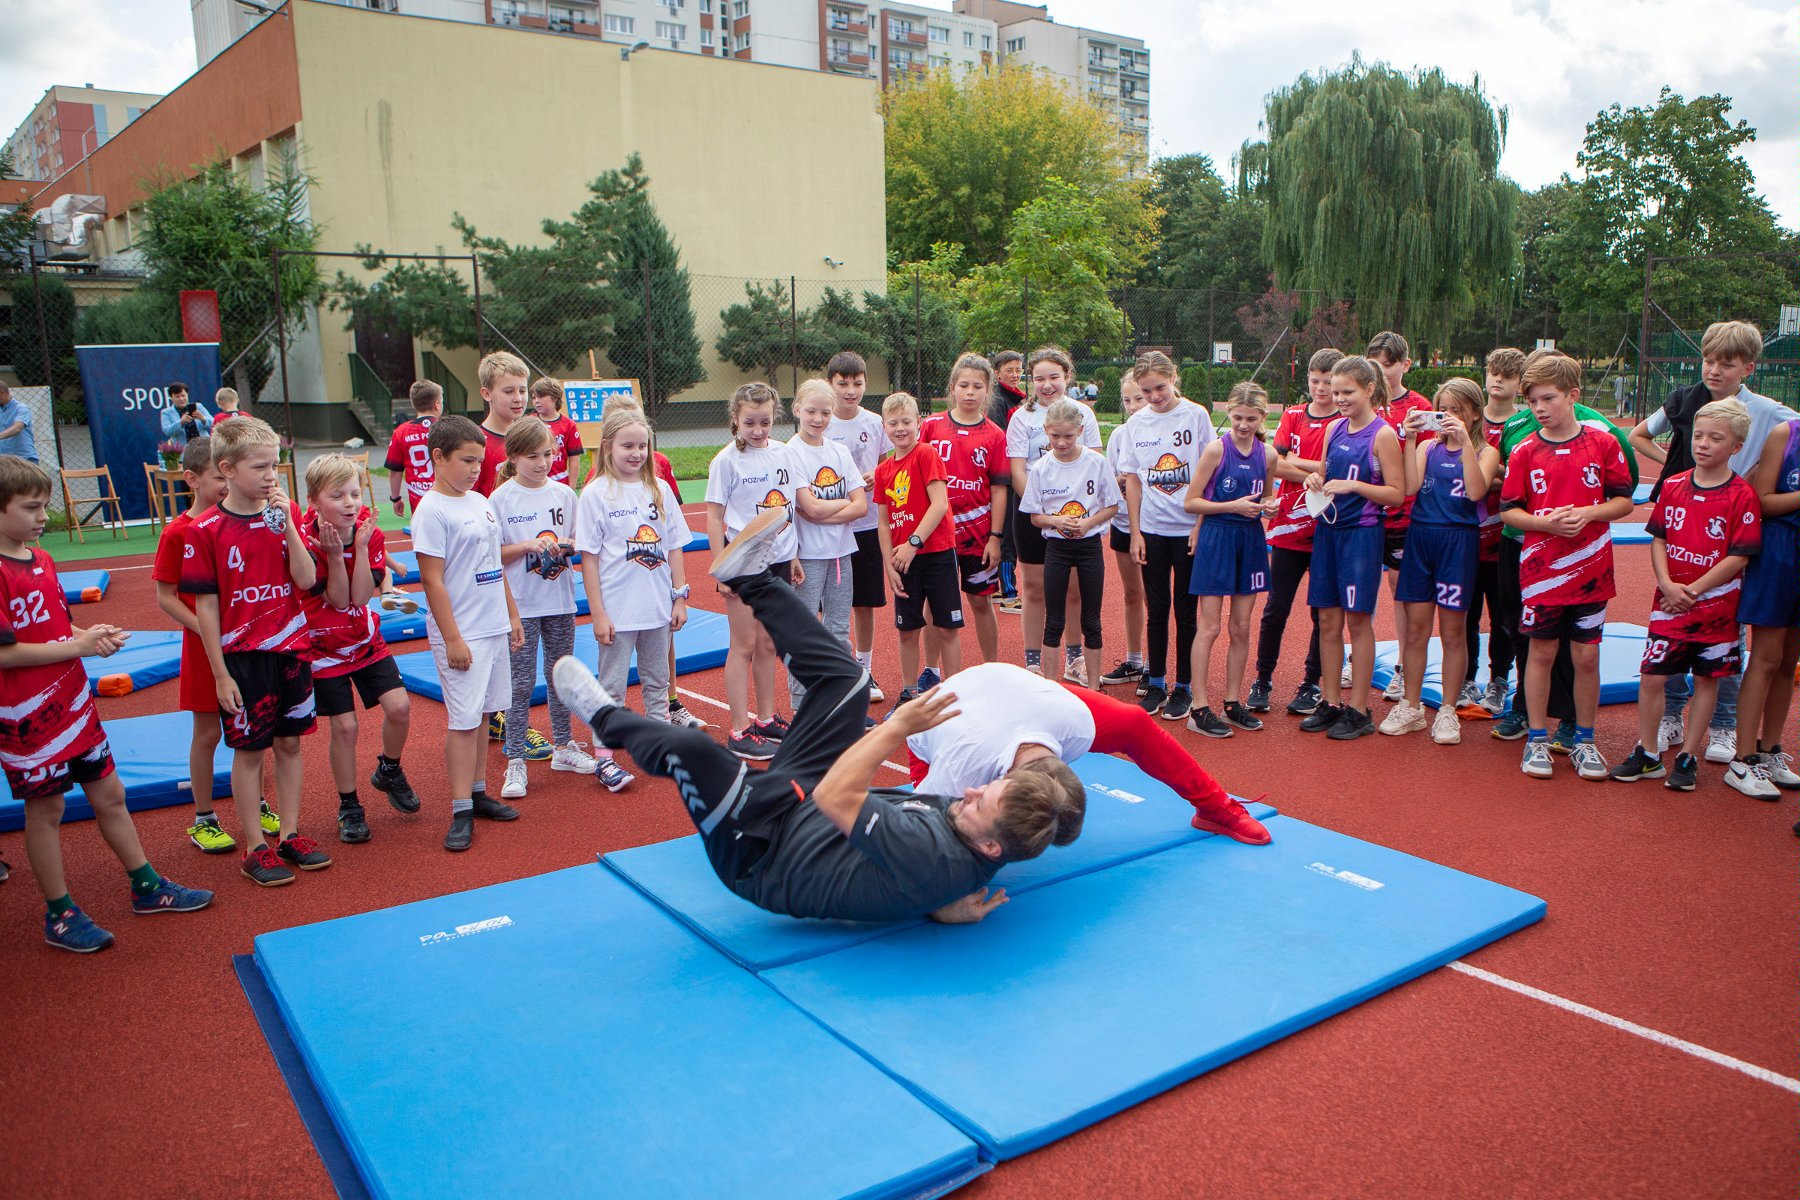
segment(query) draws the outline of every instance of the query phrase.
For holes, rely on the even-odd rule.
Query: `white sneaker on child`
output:
[[[1684,722],[1681,716],[1665,715],[1660,720],[1657,732],[1657,746],[1654,754],[1659,757],[1671,749],[1680,749],[1684,739]]]
[[[553,771],[593,774],[596,768],[596,759],[584,751],[579,744],[572,741],[556,748],[550,763]]]
[[[528,791],[527,782],[527,768],[524,759],[512,759],[508,761],[501,792],[501,799],[513,799],[526,797]]]
[[[1708,744],[1704,754],[1706,761],[1714,763],[1731,763],[1736,757],[1736,731],[1732,728],[1713,727],[1709,729]]]

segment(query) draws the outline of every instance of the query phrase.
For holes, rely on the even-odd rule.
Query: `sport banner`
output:
[[[160,416],[169,403],[168,386],[177,381],[187,384],[190,398],[211,408],[210,399],[220,380],[220,359],[218,343],[177,343],[171,344],[76,346],[75,351],[84,393],[87,417],[96,465],[108,465],[127,520],[150,517],[149,501],[140,464],[158,462],[158,444],[164,440]]]

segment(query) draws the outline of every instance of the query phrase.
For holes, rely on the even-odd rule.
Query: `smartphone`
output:
[[[1447,426],[1447,414],[1441,411],[1433,410],[1422,413],[1421,428],[1440,432]]]

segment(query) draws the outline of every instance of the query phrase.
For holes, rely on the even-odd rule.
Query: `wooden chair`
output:
[[[184,470],[163,468],[146,463],[145,470],[153,527],[159,529],[175,518],[183,509],[183,497],[191,504],[192,494],[186,484]]]
[[[281,477],[288,497],[297,504],[301,504],[301,498],[298,493],[296,474],[294,464],[290,461],[277,463],[278,473]]]
[[[372,498],[374,494],[371,474],[369,470],[369,452],[365,450],[358,453],[345,453],[345,457],[358,466],[360,475],[360,482],[364,497],[364,503],[373,508],[377,507]]]
[[[115,489],[109,467],[78,470],[59,469],[68,525],[69,540],[73,542],[78,538],[85,545],[84,524],[98,512],[103,514],[109,505],[113,515],[103,518],[113,531],[115,538],[128,536],[122,512],[122,503]],[[97,493],[96,497],[77,500],[71,490],[70,483],[93,479]],[[88,505],[86,514],[77,514],[77,504]]]

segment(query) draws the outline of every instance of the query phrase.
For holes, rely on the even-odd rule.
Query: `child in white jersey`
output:
[[[741,385],[730,398],[728,414],[733,440],[722,447],[709,466],[706,494],[708,533],[712,554],[717,555],[760,512],[780,508],[791,517],[799,482],[795,464],[785,444],[772,439],[771,432],[780,415],[780,397],[772,386],[760,382]],[[726,746],[741,758],[755,762],[771,759],[788,726],[774,706],[775,644],[742,601],[722,588],[730,625],[730,644],[725,667],[730,720]],[[786,582],[797,586],[805,577],[798,558],[798,539],[791,522],[777,536],[772,571]],[[751,708],[750,685],[754,679],[756,700],[769,715],[759,719]]]
[[[832,421],[824,437],[847,449],[866,492],[872,495],[875,469],[882,457],[892,449],[881,416],[861,406],[866,386],[867,365],[862,356],[850,350],[835,355],[826,366],[825,376],[835,395]],[[886,607],[885,564],[880,550],[876,506],[871,500],[868,513],[847,525],[856,542],[852,558],[852,637],[857,660],[872,671],[875,609]],[[871,676],[870,701],[881,702],[886,696]]]
[[[821,379],[808,379],[800,385],[795,400],[796,433],[787,443],[800,487],[796,494],[796,532],[804,580],[795,587],[808,611],[819,614],[827,629],[838,639],[848,641],[853,597],[855,537],[850,527],[868,512],[867,491],[849,450],[826,436],[833,423],[834,393],[831,384]],[[797,711],[805,693],[805,687],[789,675],[791,706]]]
[[[1042,534],[1044,543],[1043,586],[1045,613],[1041,645],[1052,657],[1063,636],[1071,576],[1077,581],[1087,680],[1100,680],[1101,622],[1105,570],[1101,536],[1118,510],[1121,501],[1116,477],[1103,455],[1082,445],[1084,407],[1064,397],[1046,408],[1042,425],[1051,450],[1030,467],[1020,510]]]
[[[537,416],[526,416],[513,423],[505,439],[506,461],[498,472],[501,481],[490,498],[502,531],[502,563],[521,621],[525,641],[511,655],[511,702],[505,726],[504,752],[508,761],[501,796],[506,800],[527,795],[527,738],[532,695],[539,677],[538,661],[540,642],[546,667],[572,652],[576,609],[573,572],[569,561],[574,551],[576,495],[568,485],[549,478],[560,446],[548,426]],[[570,714],[549,682],[548,697],[554,751],[550,759],[553,770],[592,775],[597,762],[573,742]],[[603,777],[602,782],[615,792],[624,782]]]
[[[610,695],[625,697],[629,668],[636,655],[645,716],[667,722],[673,634],[686,623],[689,591],[682,561],[689,530],[670,486],[656,475],[649,422],[640,409],[618,405],[602,421],[596,478],[583,490],[578,507],[576,543],[582,557],[581,571],[598,651],[597,676]],[[615,792],[633,778],[614,762],[612,750],[597,746],[599,778]]]

